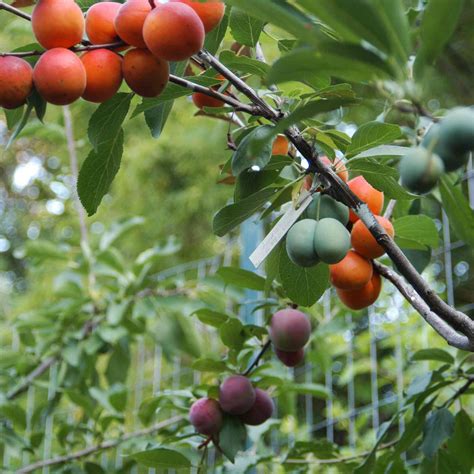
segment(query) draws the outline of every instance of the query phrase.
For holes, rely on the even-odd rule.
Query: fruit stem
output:
[[[252,363],[250,365],[244,373],[241,374],[244,376],[248,376],[251,372],[258,364],[260,360],[269,348],[271,344],[271,340],[268,340],[262,347]]]

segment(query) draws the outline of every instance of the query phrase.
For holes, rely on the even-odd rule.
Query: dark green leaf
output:
[[[226,415],[224,419],[224,424],[219,436],[219,446],[226,457],[233,463],[235,460],[235,455],[240,451],[244,451],[247,437],[246,429],[242,422],[236,417]]]
[[[40,96],[36,89],[34,89],[32,93],[29,97],[27,103],[32,105],[34,108],[37,116],[40,121],[42,122],[45,114],[46,112],[47,104],[45,100]]]
[[[251,16],[239,8],[233,8],[230,14],[229,26],[233,37],[238,43],[251,47],[255,47],[258,41],[264,25],[263,21],[257,18]]]
[[[192,365],[192,369],[205,372],[216,372],[221,373],[227,370],[227,365],[223,362],[224,361],[206,358],[196,360]]]
[[[399,138],[402,134],[400,127],[397,125],[373,121],[365,124],[360,127],[359,128],[352,138],[352,142],[347,149],[347,156],[352,157],[364,151],[375,147],[379,145],[388,144]]]
[[[223,18],[219,24],[210,32],[206,34],[204,48],[212,54],[215,54],[219,48],[225,36],[228,26],[229,21],[230,7],[227,7],[225,14]]]
[[[23,106],[13,109],[3,109],[5,116],[8,130],[12,130],[15,125],[20,121],[23,115],[24,110],[24,106]]]
[[[103,197],[108,191],[112,182],[120,167],[123,150],[124,133],[120,128],[112,141],[104,142],[96,151],[92,150],[83,164],[80,171],[77,186],[79,197],[89,216],[95,213]]]
[[[432,360],[442,362],[449,364],[453,364],[454,360],[453,356],[446,351],[442,349],[438,348],[432,348],[428,349],[422,349],[417,351],[411,358],[412,361]]]
[[[219,331],[220,337],[223,343],[228,347],[232,349],[239,350],[242,348],[244,343],[246,339],[246,335],[244,327],[240,321],[236,318],[230,318],[224,323],[220,326]]]
[[[127,459],[134,459],[137,463],[150,468],[189,468],[191,465],[191,461],[180,452],[167,448],[157,448],[139,452],[127,456]]]
[[[277,167],[276,161],[279,161],[273,159],[277,157],[272,157],[271,161],[264,170],[258,171],[246,170],[239,175],[236,181],[234,196],[234,200],[238,201],[247,197],[263,189],[272,185],[277,179],[279,174],[279,170],[267,170],[270,168]],[[287,159],[284,163],[288,163]]]
[[[12,134],[10,135],[9,139],[5,148],[8,149],[19,135],[26,125],[33,109],[33,106],[30,102],[24,111],[24,112],[21,119],[17,124]]]
[[[463,469],[462,474],[468,474],[471,472],[474,465],[474,451],[472,448],[474,440],[473,426],[471,418],[464,410],[460,410],[455,417],[455,422],[454,431],[448,442],[448,452],[455,457],[462,468]]]
[[[233,267],[221,267],[216,273],[223,279],[226,284],[234,285],[239,287],[246,288],[258,291],[263,291],[265,283],[265,279],[259,275],[247,270],[241,268]]]
[[[423,441],[421,445],[421,449],[428,458],[432,458],[436,453],[444,441],[452,435],[454,430],[454,418],[451,412],[446,408],[442,408],[433,412],[424,425],[424,432]]]
[[[402,247],[414,248],[410,243],[415,243],[421,245],[421,249],[423,249],[427,246],[433,248],[438,248],[438,232],[434,222],[430,217],[421,214],[417,215],[408,215],[397,219],[393,221],[393,224],[395,232],[395,238]]]
[[[204,324],[219,328],[224,322],[226,322],[230,317],[223,313],[204,308],[205,309],[200,309],[191,314],[196,315],[199,320]]]
[[[223,51],[219,57],[220,61],[224,64],[229,68],[233,70],[248,74],[254,74],[263,77],[267,75],[271,67],[266,64],[262,62],[255,59],[244,56],[238,56],[231,51]]]

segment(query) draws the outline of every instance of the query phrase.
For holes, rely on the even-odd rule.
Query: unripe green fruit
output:
[[[458,107],[451,110],[443,119],[440,124],[440,140],[444,141],[454,149],[462,152],[466,152],[474,149],[474,110],[467,107]]]
[[[304,267],[308,267],[316,265],[319,261],[318,256],[314,248],[314,235],[317,222],[311,219],[303,219],[303,220],[296,222],[290,229],[287,234],[286,241],[286,247],[287,253],[291,261],[295,264]]]
[[[435,187],[439,178],[444,171],[444,167],[443,162],[438,155],[427,150],[421,147],[411,149],[402,159],[399,168],[402,186],[412,192],[419,194],[427,193]]]
[[[345,257],[351,246],[351,241],[350,234],[346,228],[338,220],[331,218],[325,218],[318,221],[314,235],[314,247],[317,254],[322,261],[329,264],[334,264],[339,262]]]
[[[316,220],[326,218],[334,218],[346,226],[349,221],[349,208],[331,197],[327,195],[321,195],[320,193],[316,193],[311,203],[308,207],[306,211],[308,217]]]

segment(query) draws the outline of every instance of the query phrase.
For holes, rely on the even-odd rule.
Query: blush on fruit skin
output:
[[[122,82],[122,60],[121,56],[107,49],[99,49],[90,51],[83,55],[81,59],[86,71],[87,83],[86,88],[82,96],[86,100],[91,102],[100,103],[104,102],[113,97],[119,89]]]
[[[23,59],[11,56],[0,57],[0,106],[6,109],[13,109],[21,106],[26,103],[27,99],[31,93],[33,88],[33,70],[30,64]]]
[[[205,107],[217,108],[225,106],[224,102],[218,99],[199,92],[192,93],[192,100],[197,108],[202,109]]]
[[[254,403],[256,396],[255,391],[249,379],[241,375],[233,375],[224,380],[224,381],[219,388],[219,402],[223,411],[232,415],[241,415],[250,410]]]
[[[33,11],[31,20],[33,32],[37,40],[44,48],[49,49],[60,47],[65,48],[69,48],[81,42],[84,34],[84,16],[79,6],[72,0],[39,0]]]
[[[119,40],[117,32],[115,28],[115,20],[122,5],[121,3],[107,1],[94,4],[89,9],[86,15],[86,32],[90,42],[93,44],[107,44],[115,42]]]
[[[272,155],[287,155],[289,151],[289,142],[285,135],[278,135],[275,139],[273,143],[272,150]]]
[[[355,290],[346,290],[336,289],[337,294],[344,305],[353,310],[360,310],[368,307],[374,303],[380,294],[382,286],[382,281],[380,275],[374,271],[372,278],[366,285],[359,289]]]
[[[354,225],[351,234],[351,242],[355,251],[366,258],[371,259],[377,258],[383,255],[385,252],[384,248],[378,244],[376,240],[362,221],[358,220]],[[389,220],[381,216],[375,216],[380,225],[384,228],[388,235],[393,238],[395,233],[393,226]]]
[[[305,352],[303,348],[296,351],[285,351],[275,348],[275,353],[277,357],[285,366],[290,367],[294,367],[300,364],[304,359]]]
[[[197,14],[203,23],[206,34],[211,31],[221,22],[225,12],[225,4],[220,0],[207,0],[205,3],[197,0],[171,0],[171,2],[178,2],[183,3],[191,7]]]
[[[308,316],[300,311],[292,308],[288,308],[276,312],[271,318],[269,331],[271,340],[273,344],[277,349],[285,351],[297,351],[303,348],[309,340],[311,333],[311,325]]]
[[[373,267],[372,262],[351,249],[347,254],[345,258],[338,263],[329,266],[331,283],[337,288],[348,290],[356,290],[361,288],[369,282],[373,274]]]
[[[148,0],[128,0],[120,9],[115,19],[114,24],[117,34],[123,41],[132,46],[139,48],[147,48],[143,37],[143,26],[147,16],[151,10],[151,6]]]
[[[255,426],[263,424],[266,421],[271,418],[274,410],[274,404],[271,398],[268,393],[258,388],[254,390],[256,395],[255,400],[253,405],[249,411],[240,416],[240,420],[244,423],[248,425]]]
[[[209,436],[216,436],[220,431],[223,424],[223,414],[220,405],[216,400],[207,398],[202,398],[193,403],[190,409],[189,416],[190,421],[198,433]]]
[[[165,61],[155,57],[148,50],[142,49],[134,49],[127,52],[123,58],[122,69],[124,78],[131,90],[143,97],[157,97],[163,91],[167,84],[169,79],[169,64]]]
[[[384,194],[371,186],[363,176],[358,176],[352,179],[347,183],[352,192],[359,197],[360,200],[367,204],[371,212],[376,215],[380,214],[382,210],[384,201]],[[350,209],[350,220],[353,224],[355,222],[360,218]]]
[[[70,104],[81,97],[85,90],[86,86],[86,72],[83,64],[79,58],[70,50],[62,48],[54,48],[42,54],[33,71],[33,78],[35,86],[40,95],[48,102],[57,105],[65,105]]]
[[[203,47],[205,34],[204,27],[199,17],[192,8],[185,4],[181,3],[168,3],[164,4],[160,4],[150,12],[145,21],[143,29],[143,37],[148,49],[158,58],[168,61],[181,61],[189,58],[194,54],[198,53]]]

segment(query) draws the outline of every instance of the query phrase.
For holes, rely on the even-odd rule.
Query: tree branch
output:
[[[1,1],[0,2],[0,11],[3,10],[7,11],[13,14],[29,21],[31,21],[31,16],[28,14],[12,6]]]
[[[253,369],[257,366],[260,360],[271,345],[271,340],[268,340],[262,347],[252,363],[250,365],[241,375],[246,376],[250,374]]]
[[[374,261],[374,267],[381,275],[392,283],[410,304],[424,319],[432,328],[452,346],[463,350],[474,351],[474,342],[464,335],[457,332],[441,318],[437,314],[430,310],[428,306],[414,290],[405,282],[401,276],[391,269],[377,261]]]
[[[113,448],[128,440],[153,434],[162,429],[165,428],[185,419],[185,418],[182,414],[156,424],[151,427],[137,431],[125,434],[117,439],[105,441],[99,444],[67,455],[36,462],[32,464],[23,467],[15,472],[19,474],[26,474],[45,467],[56,465],[65,464],[91,455],[95,453]]]

